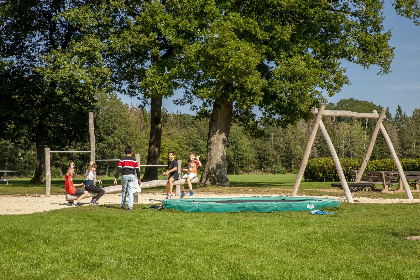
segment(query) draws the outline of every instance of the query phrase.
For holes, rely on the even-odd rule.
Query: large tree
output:
[[[150,104],[151,108],[150,117],[150,136],[147,160],[147,165],[158,165],[161,147],[162,127],[162,99],[171,95],[180,85],[177,79],[177,61],[182,38],[186,36],[185,29],[177,30],[181,19],[185,20],[184,15],[178,15],[177,1],[160,1],[122,0],[109,2],[94,1],[90,4],[61,14],[67,19],[80,25],[89,36],[84,36],[87,40],[91,36],[100,40],[106,49],[97,54],[105,59],[107,67],[112,70],[111,80],[113,88],[122,93],[132,96],[137,96],[143,103],[142,105]],[[154,167],[147,167],[142,181],[154,180],[158,178],[158,169]]]
[[[205,185],[228,185],[226,152],[230,127],[233,121],[237,121],[249,127],[255,127],[256,117],[253,110],[259,109],[262,115],[261,122],[283,126],[311,116],[310,108],[322,102],[325,94],[333,95],[349,82],[340,61],[345,60],[367,67],[377,65],[382,73],[388,73],[394,50],[388,43],[391,33],[383,28],[383,1],[313,1],[307,0],[265,1],[223,0],[203,1],[172,0],[158,1],[123,0],[106,2],[96,1],[95,5],[79,10],[75,20],[84,30],[91,29],[91,36],[97,36],[108,49],[106,53],[107,59],[117,66],[114,71],[115,82],[125,86],[134,93],[158,100],[171,95],[181,81],[186,90],[181,104],[201,100],[203,105],[200,112],[210,114],[206,167],[201,182]],[[419,8],[417,2],[394,1],[398,13],[412,19],[417,23]],[[66,16],[75,16],[74,12]]]
[[[323,94],[333,95],[350,82],[345,74],[345,68],[341,66],[341,61],[345,60],[367,67],[377,65],[382,73],[388,73],[393,56],[393,49],[388,43],[392,33],[383,27],[383,1],[313,1],[309,0],[271,1],[250,1],[227,0],[223,1],[202,1],[202,8],[196,12],[198,23],[206,23],[198,25],[196,40],[185,48],[184,60],[188,73],[186,78],[189,82],[190,90],[185,98],[189,100],[193,96],[203,101],[211,113],[211,118],[209,130],[207,162],[201,183],[205,185],[228,185],[226,159],[227,141],[232,120],[236,120],[243,115],[252,116],[250,109],[259,108],[262,114],[261,120],[267,124],[286,125],[310,116],[310,109],[323,101]],[[414,1],[395,1],[397,12],[417,22],[419,11],[418,3]]]
[[[73,141],[88,139],[88,113],[92,106],[96,87],[92,86],[91,79],[87,79],[83,73],[90,72],[90,68],[65,67],[61,61],[57,61],[54,52],[65,50],[69,45],[72,38],[81,33],[78,27],[56,16],[61,12],[83,4],[83,1],[45,0],[22,0],[20,1],[1,1],[0,6],[1,27],[0,38],[0,56],[1,60],[0,75],[0,89],[2,100],[1,127],[9,132],[2,137],[20,138],[24,135],[36,143],[37,157],[36,169],[31,182],[38,183],[43,181],[44,161],[44,148],[47,144],[52,147],[61,147]],[[77,57],[72,57],[71,60],[76,61]]]

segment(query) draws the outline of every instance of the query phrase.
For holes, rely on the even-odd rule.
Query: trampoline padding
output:
[[[290,211],[304,211],[319,210],[323,208],[338,207],[340,204],[339,200],[324,198],[302,197],[292,197],[268,196],[266,197],[245,197],[223,198],[201,198],[179,199],[172,199],[162,200],[163,208],[172,209],[188,212],[242,212],[246,211],[263,212]]]

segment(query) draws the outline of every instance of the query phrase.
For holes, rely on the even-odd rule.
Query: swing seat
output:
[[[368,189],[371,191],[373,191],[378,190],[375,188],[375,184],[371,182],[361,182],[357,183],[348,183],[348,185],[350,192],[365,191]],[[334,187],[338,187],[342,189],[342,184],[340,183],[332,183],[331,186]]]

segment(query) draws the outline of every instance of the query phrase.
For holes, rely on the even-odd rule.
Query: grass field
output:
[[[340,207],[328,210],[337,213],[329,215],[312,215],[308,212],[244,213],[187,213],[168,210],[155,210],[137,207],[132,211],[121,211],[118,205],[104,205],[97,207],[70,208],[28,215],[14,215],[0,216],[0,279],[420,279],[420,241],[404,239],[406,236],[420,236],[420,211],[418,204],[356,204],[342,203]],[[296,175],[237,175],[229,177],[234,187],[226,188],[201,188],[196,191],[243,193],[290,193]],[[45,186],[30,186],[24,181],[13,179],[8,186],[2,184],[0,188],[2,193],[16,194],[30,192],[43,194]],[[329,183],[303,183],[298,193],[323,193],[332,195]],[[55,180],[53,184],[54,193],[63,193],[63,181]],[[378,194],[390,198],[397,194]],[[103,178],[111,182],[113,178]]]
[[[188,213],[166,210],[155,210],[136,207],[134,211],[121,211],[118,205],[110,206],[71,208],[29,215],[0,216],[0,279],[420,279],[420,241],[406,240],[405,236],[420,235],[420,212],[417,204],[353,204],[343,203],[339,208],[329,209],[338,213],[329,215],[312,215],[307,212],[248,213]]]

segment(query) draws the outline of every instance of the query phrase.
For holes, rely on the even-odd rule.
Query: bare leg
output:
[[[170,192],[169,189],[169,181],[168,184],[164,187],[166,188],[167,196],[168,196]]]
[[[80,202],[80,201],[88,195],[88,191],[84,191],[84,194],[80,195],[79,197],[75,202],[76,204]]]
[[[171,179],[170,177],[168,181],[169,185],[169,193],[172,193],[173,187],[173,183],[174,179],[172,176]]]
[[[190,191],[192,191],[192,187],[191,178],[189,177],[185,180],[187,180],[187,183]]]

